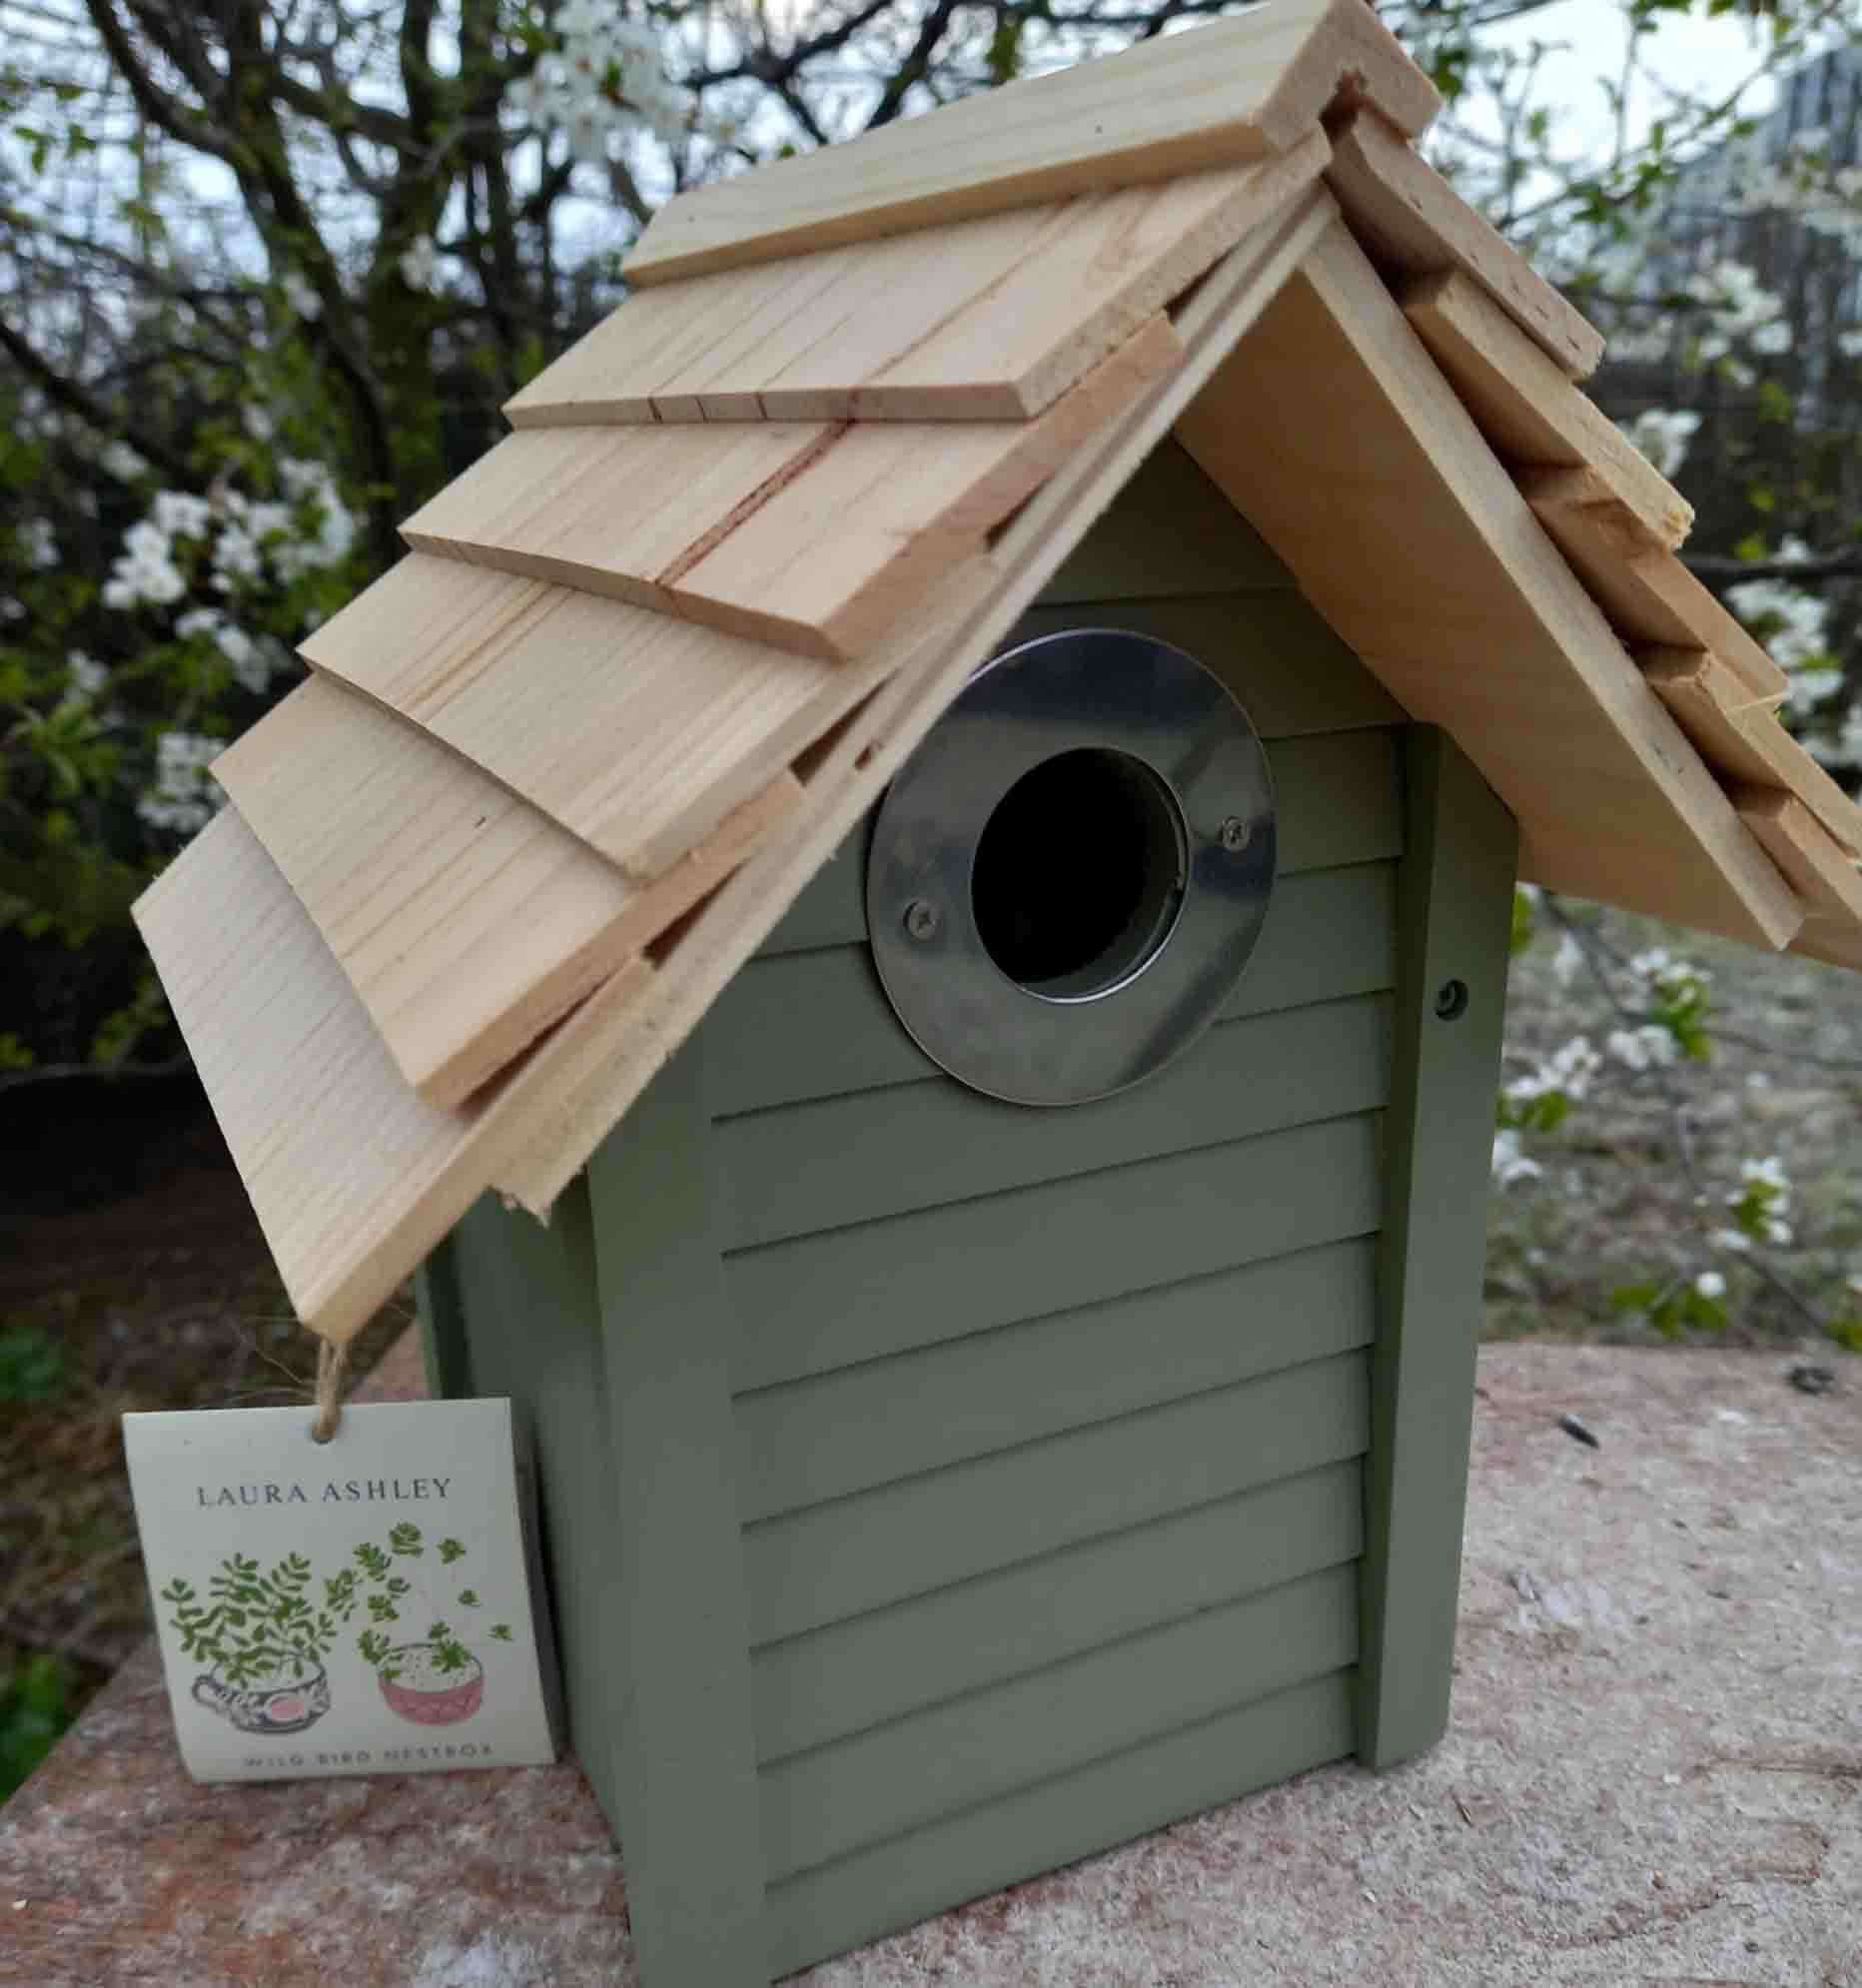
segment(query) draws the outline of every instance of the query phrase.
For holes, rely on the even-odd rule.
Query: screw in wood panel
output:
[[[927,941],[936,935],[941,922],[941,916],[936,904],[925,898],[911,900],[904,913],[903,923],[909,936],[921,942]]]

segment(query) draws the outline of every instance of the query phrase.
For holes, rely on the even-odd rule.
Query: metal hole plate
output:
[[[1277,864],[1277,817],[1267,756],[1246,712],[1220,679],[1181,649],[1129,630],[1085,629],[1047,636],[1007,651],[980,669],[893,781],[876,815],[866,871],[866,909],[876,968],[899,1019],[920,1047],[954,1077],[991,1096],[1032,1105],[1059,1105],[1104,1097],[1152,1075],[1196,1038],[1224,1003],[1248,962],[1265,919]],[[1012,788],[1038,766],[1074,751],[1128,756],[1147,768],[1175,804],[1181,895],[1155,949],[1090,992],[1091,973],[1034,985],[1020,984],[996,962],[979,929],[974,896],[976,854],[986,826]],[[1064,853],[1068,840],[1063,821],[1044,840]]]

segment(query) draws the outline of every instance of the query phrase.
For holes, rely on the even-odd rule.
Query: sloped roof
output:
[[[489,1185],[540,1215],[693,1026],[1146,455],[1172,429],[1410,715],[1448,728],[1521,820],[1526,877],[1753,941],[1862,967],[1862,814],[1776,723],[1784,677],[1675,558],[1689,509],[1575,386],[1600,356],[1599,338],[1409,147],[1436,99],[1363,0],[1274,0],[1257,11],[680,197],[653,221],[629,265],[639,292],[509,404],[513,433],[407,523],[410,555],[304,645],[314,674],[216,764],[231,803],[147,893],[136,912],[299,1314],[327,1337],[348,1338]]]

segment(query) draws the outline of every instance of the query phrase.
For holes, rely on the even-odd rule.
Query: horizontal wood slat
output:
[[[1159,598],[1191,593],[1275,590],[1296,591],[1291,573],[1173,437],[1167,438],[1147,458],[1057,569],[1032,612],[1072,603]]]
[[[1401,851],[1400,793],[1397,781],[1396,732],[1370,729],[1267,742],[1279,813],[1279,878],[1391,858]],[[866,935],[864,904],[864,830],[825,863],[765,943],[767,954],[861,941]]]
[[[402,535],[417,549],[574,586],[827,659],[847,659],[868,647],[942,575],[984,546],[986,535],[1084,443],[1181,364],[1184,349],[1166,318],[1156,316],[1033,421],[943,425],[751,423],[526,430],[507,438],[407,521]]]
[[[739,1507],[746,1523],[835,1497],[1369,1344],[1375,1333],[1372,1240],[1362,1237],[985,1333],[737,1398]]]
[[[656,876],[772,780],[875,685],[874,668],[837,665],[563,586],[418,553],[404,559],[308,638],[301,651],[313,665],[392,708],[475,764],[632,876]]]
[[[1022,81],[869,131],[860,138],[684,192],[659,209],[624,264],[629,284],[642,288],[732,267],[895,234],[1096,190],[1158,180],[1286,151],[1309,133],[1344,88],[1377,104],[1396,125],[1411,133],[1424,129],[1440,105],[1434,89],[1361,0],[1275,0],[1274,6],[1182,36],[1154,39],[1116,56]]]
[[[583,843],[421,730],[329,678],[313,676],[220,756],[213,770],[294,890],[363,1002],[407,1083],[431,1104],[459,1106],[580,999],[683,916],[796,810],[802,789],[786,771],[653,883],[633,883]]]
[[[1337,226],[1306,259],[1177,428],[1190,451],[1291,564],[1308,596],[1417,721],[1445,728],[1520,821],[1524,878],[1763,945],[1783,946],[1803,919],[1798,904],[1549,539],[1351,236]],[[1427,573],[1428,585],[1393,586],[1392,573]],[[1305,390],[1315,376],[1328,382],[1323,396]]]
[[[984,656],[992,652],[1053,573],[1061,557],[1149,453],[1328,223],[1334,211],[1330,197],[1316,187],[1282,221],[1249,237],[1230,252],[1176,313],[1187,361],[1067,460],[992,541],[990,549],[959,565],[891,638],[902,658],[892,676],[805,763],[808,804],[799,828],[747,863],[700,908],[655,969],[619,1041],[606,1041],[606,1058],[563,1103],[563,1128],[532,1140],[495,1183],[526,1208],[543,1212],[596,1143],[651,1079],[673,1046],[685,1040],[729,980],[757,949],[815,871],[846,841],[905,758]]]
[[[352,985],[260,841],[231,807],[193,841],[138,902],[134,913],[289,1295],[302,1321],[335,1342],[352,1338],[466,1212],[505,1162],[542,1128],[572,1139],[587,1074],[609,1058],[616,1015],[627,1013],[649,970],[629,962],[488,1093],[458,1113],[428,1105],[404,1082]]]
[[[1014,632],[1018,641],[1083,627],[1131,628],[1174,644],[1201,661],[1230,687],[1264,740],[1404,723],[1401,706],[1296,591],[1205,595],[1169,600],[1124,600],[1033,608]]]
[[[1358,1651],[1357,1569],[1348,1563],[1121,1640],[1016,1680],[763,1769],[758,1776],[764,1857],[771,1882],[1016,1790],[1206,1717],[1352,1664]]]
[[[940,1072],[897,1021],[863,945],[760,957],[747,965],[719,999],[705,1023],[705,1074],[709,1106],[719,1117],[938,1077]],[[1383,862],[1287,877],[1277,885],[1270,930],[1217,1020],[1221,1021],[1386,989],[1394,980],[1394,868]]]
[[[1742,684],[1745,699],[1778,703],[1786,693],[1786,675],[1702,581],[1671,551],[1650,544],[1605,480],[1587,468],[1524,470],[1516,481],[1536,516],[1627,646],[1660,645],[1711,650]]]
[[[1140,187],[1126,188],[640,291],[518,393],[504,410],[515,427],[663,421],[1021,421],[1039,413],[1196,280],[1218,257],[1319,177],[1330,151],[1317,127],[1287,155]]]
[[[1386,272],[1425,277],[1451,268],[1463,272],[1570,377],[1581,379],[1593,372],[1604,354],[1604,338],[1405,142],[1401,133],[1371,111],[1360,111],[1334,133],[1334,159],[1326,177],[1358,239]]]
[[[767,1763],[965,1692],[1026,1673],[1086,1649],[1351,1559],[1361,1551],[1364,1533],[1364,1468],[1356,1459],[1186,1510],[761,1648],[752,1659],[752,1692],[759,1759]]]
[[[1584,468],[1595,472],[1653,547],[1671,550],[1683,541],[1693,521],[1692,506],[1527,333],[1466,274],[1450,269],[1410,283],[1397,293],[1401,308],[1498,456],[1510,465]]]
[[[1638,652],[1646,679],[1705,758],[1728,782],[1781,788],[1794,794],[1846,849],[1862,854],[1862,809],[1785,728],[1770,706],[1748,702],[1739,680],[1718,656],[1690,650],[1651,649]]]
[[[1372,1231],[1383,1212],[1377,1121],[1367,1114],[928,1211],[728,1257],[725,1271],[739,1326],[730,1372],[734,1391],[751,1389],[1216,1271]]]
[[[1862,869],[1800,799],[1771,788],[1736,787],[1732,796],[1741,815],[1816,917],[1850,922],[1862,937]]]
[[[1046,1870],[1348,1754],[1353,1746],[1355,1673],[1343,1670],[1195,1724],[891,1842],[865,1850],[771,1888],[767,1902],[771,1970],[786,1972],[848,1945],[912,1923],[956,1897],[974,1896]]]
[[[1390,1016],[1387,996],[1371,995],[1222,1023],[1150,1081],[1102,1100],[1047,1112],[985,1098],[952,1081],[823,1100],[725,1121],[715,1129],[719,1169],[728,1180],[725,1248],[744,1249],[1270,1132],[1382,1106],[1390,1093]]]
[[[1363,1454],[1369,1439],[1368,1367],[1356,1351],[1128,1416],[754,1524],[744,1530],[744,1564],[753,1645],[774,1641],[1110,1532]]]

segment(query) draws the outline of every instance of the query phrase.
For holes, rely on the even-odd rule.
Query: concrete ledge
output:
[[[1677,1988],[1862,1988],[1862,1365],[1839,1362],[1840,1392],[1813,1400],[1785,1385],[1787,1361],[1772,1356],[1511,1345],[1483,1350],[1452,1731],[1427,1758],[1379,1779],[1351,1767],[1326,1770],[926,1924],[801,1978],[821,1988],[1231,1988],[1237,1983],[1421,1985],[1673,1982]],[[180,1770],[152,1645],[126,1667],[0,1819],[0,1981],[50,1988],[126,1983],[510,1988],[632,1980],[621,1861],[575,1768],[201,1789]],[[1564,1412],[1583,1416],[1603,1446],[1585,1450],[1554,1426]],[[411,1349],[394,1372],[412,1390]]]

